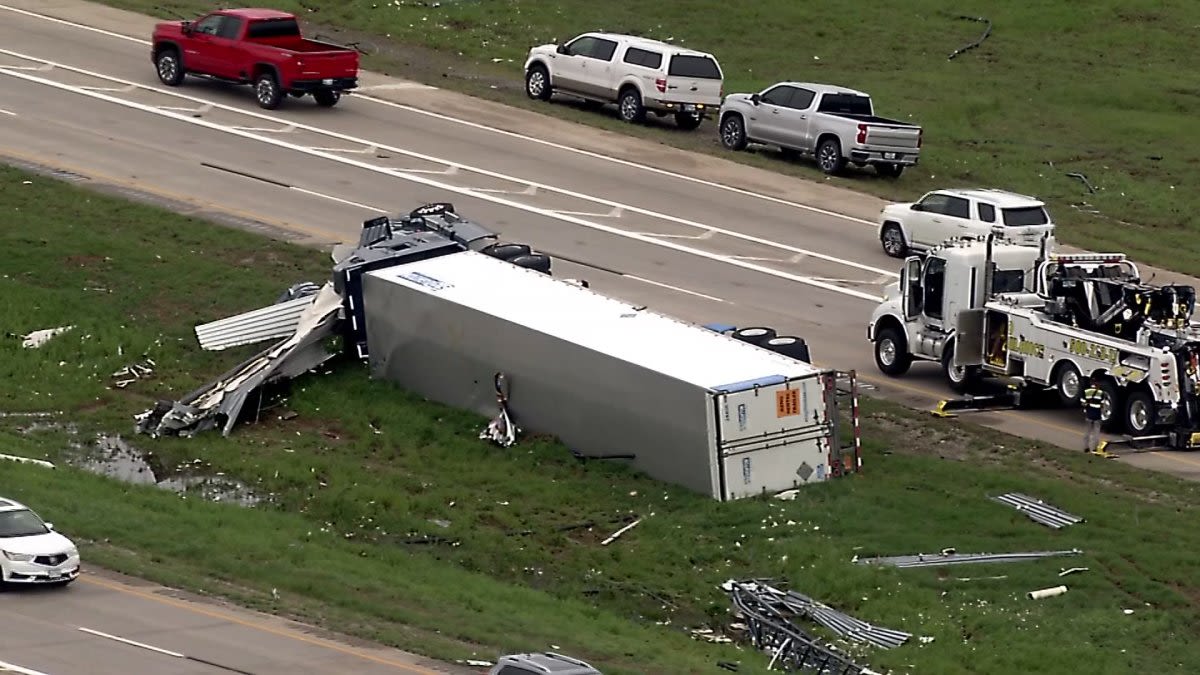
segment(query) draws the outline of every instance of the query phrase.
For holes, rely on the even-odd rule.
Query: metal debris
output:
[[[865,558],[856,558],[852,561],[858,564],[877,564],[903,568],[927,567],[958,564],[1014,562],[1061,556],[1079,555],[1083,552],[1078,549],[1056,551],[1003,553],[997,554],[985,553],[959,554],[948,548],[948,552],[934,554],[920,554],[904,556]]]
[[[512,421],[508,408],[508,397],[509,387],[507,377],[502,373],[497,372],[494,376],[494,387],[499,412],[479,434],[480,440],[490,440],[502,447],[510,447],[516,442],[519,429]]]
[[[994,501],[1011,506],[1024,514],[1034,521],[1055,529],[1059,529],[1085,520],[1048,504],[1042,500],[1019,493],[1012,492],[990,498]]]
[[[56,467],[53,463],[43,460],[7,454],[0,454],[0,460],[6,460],[15,462],[32,464],[46,468],[54,469]]]
[[[986,27],[982,35],[975,41],[956,50],[949,55],[948,60],[952,60],[962,53],[978,47],[985,40],[989,37],[992,31],[992,21],[984,17],[974,17],[962,15],[956,18],[961,20],[977,22],[986,24]]]
[[[59,327],[34,331],[26,335],[21,336],[23,341],[22,348],[38,348],[53,338],[74,328],[73,325]]]
[[[1094,194],[1097,191],[1084,174],[1076,172],[1068,172],[1064,175],[1068,177],[1073,178],[1082,182],[1089,192]]]
[[[601,542],[601,546],[606,546],[614,541],[628,531],[639,525],[642,521],[641,517],[616,531]]]
[[[112,375],[113,378],[118,378],[112,385],[118,388],[124,388],[137,380],[146,378],[153,374],[156,364],[153,359],[147,358],[139,362],[128,365],[116,371]]]
[[[833,631],[842,637],[888,649],[898,647],[911,638],[911,634],[884,628],[877,627],[845,614],[809,597],[794,591],[782,591],[760,582],[741,582],[756,590],[761,597],[772,604],[778,609],[785,609],[794,614],[805,617]]]
[[[1074,573],[1090,571],[1088,567],[1074,567],[1072,568],[1062,570],[1058,576],[1061,577],[1069,575]]]
[[[299,297],[286,299],[269,306],[253,310],[215,321],[195,326],[194,331],[201,348],[210,351],[219,351],[239,346],[288,337],[294,333],[302,315],[314,301],[313,294],[304,294]],[[295,287],[284,292],[282,297],[286,297]]]
[[[747,624],[749,638],[755,647],[773,656],[769,668],[778,665],[784,672],[808,671],[831,675],[859,675],[869,671],[856,663],[830,643],[822,643],[819,639],[796,626],[788,616],[800,613],[786,600],[787,594],[755,581],[740,582],[731,580],[721,586],[728,593],[738,616]]]
[[[1042,599],[1052,597],[1066,593],[1068,589],[1064,584],[1059,586],[1037,590],[1027,593],[1027,597],[1030,599]]]

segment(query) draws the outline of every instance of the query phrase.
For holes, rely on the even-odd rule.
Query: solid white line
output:
[[[607,233],[761,273],[872,302],[879,302],[882,297],[815,281],[807,277],[786,273],[713,253],[639,235],[628,231],[575,217],[563,215],[551,210],[480,192],[472,188],[453,185],[363,162],[350,158],[322,152],[274,138],[258,135],[215,123],[199,117],[194,117],[88,90],[20,72],[5,71],[0,68],[0,73],[13,77],[187,123],[344,164],[369,171],[397,177],[415,183],[482,200]],[[102,79],[121,80],[93,73],[86,73]],[[0,53],[9,53],[1,48]]]
[[[49,675],[43,672],[34,670],[13,664],[2,661],[0,661],[0,673],[10,672],[17,673],[21,675]]]
[[[626,274],[622,274],[623,277],[651,285],[706,299],[717,302],[727,303],[728,301],[714,296],[708,295],[680,287],[674,286],[632,275]]]
[[[386,210],[322,193],[294,186],[289,186],[289,189],[305,194],[337,202],[344,204],[361,208],[379,213],[387,213]]]
[[[652,173],[773,203],[871,226],[877,225],[873,221],[753,191],[666,170],[534,137],[462,119],[367,95],[355,95],[360,99],[480,130],[611,163]],[[40,19],[148,46],[151,41],[0,4],[0,8],[34,18]],[[414,82],[402,82],[362,88],[358,91],[383,88],[398,89],[438,88]]]
[[[12,116],[17,116],[17,113],[10,111],[2,109],[0,109],[0,114],[2,114]]]
[[[78,627],[79,631],[144,649],[177,658],[186,658],[184,654],[179,653],[146,644],[84,627]]]
[[[496,179],[529,186],[565,196],[639,214],[658,220],[662,220],[751,242],[796,253],[803,253],[828,262],[898,278],[898,273],[830,255],[796,247],[760,237],[724,229],[614,201],[523,179],[396,147],[373,142],[345,134],[298,123],[289,123],[285,120],[260,113],[218,103],[157,87],[149,86],[87,70],[7,50],[0,49],[2,53],[35,62],[51,64],[61,69],[136,87],[140,89],[203,104],[203,108],[188,112],[199,113],[214,108],[280,124],[289,124],[294,128],[366,146],[371,146],[431,163],[444,165],[454,170],[461,170]],[[170,110],[183,110],[166,106],[155,106]]]

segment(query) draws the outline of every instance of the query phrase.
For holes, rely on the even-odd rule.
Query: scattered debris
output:
[[[795,607],[788,594],[753,581],[739,582],[730,580],[721,586],[729,594],[738,618],[746,621],[749,640],[758,649],[773,656],[769,668],[778,664],[783,671],[816,670],[827,675],[858,675],[866,670],[854,662],[833,644],[823,643],[788,620],[787,615],[804,613],[805,609]]]
[[[641,517],[618,530],[601,542],[601,546],[606,546],[617,539],[626,532],[634,528],[642,522]]]
[[[790,490],[785,490],[774,495],[775,499],[786,501],[793,501],[799,493],[799,489],[788,489]]]
[[[1076,172],[1066,172],[1065,176],[1078,180],[1083,183],[1090,193],[1094,193],[1097,191],[1084,174]]]
[[[475,659],[468,659],[465,661],[466,665],[477,667],[490,667],[494,665],[494,663],[490,661],[481,660]]]
[[[956,577],[955,580],[963,582],[967,582],[979,580],[1004,580],[1009,577],[1006,575],[999,575],[995,576],[975,577]]]
[[[118,378],[112,385],[118,388],[124,388],[136,381],[150,376],[154,371],[156,364],[152,359],[146,358],[140,362],[128,365],[116,371],[112,375],[113,378]]]
[[[0,460],[6,460],[21,463],[27,463],[37,465],[46,468],[54,469],[55,465],[48,461],[25,457],[7,454],[0,454]]]
[[[993,26],[991,20],[984,17],[974,17],[963,15],[956,17],[961,20],[970,21],[987,24],[982,35],[975,41],[956,50],[949,55],[948,60],[952,60],[962,53],[978,47],[990,36]]]
[[[782,591],[760,582],[736,582],[731,580],[722,587],[728,591],[731,585],[739,584],[749,591],[754,593],[765,603],[774,607],[781,616],[785,612],[808,618],[845,638],[870,644],[887,649],[898,647],[911,638],[911,634],[874,626],[838,611],[820,602],[794,591]]]
[[[690,631],[692,638],[704,640],[711,643],[733,643],[732,639],[724,635],[717,633],[711,629],[704,628],[702,629],[694,629]]]
[[[1064,585],[1037,590],[1027,593],[1027,597],[1034,600],[1052,597],[1066,593],[1068,588]]]
[[[497,403],[499,410],[497,416],[492,419],[484,430],[479,433],[480,440],[490,440],[502,447],[510,447],[515,443],[519,429],[514,425],[510,416],[507,404],[508,400],[509,386],[507,378],[504,373],[496,372],[493,379]]]
[[[858,564],[879,564],[903,568],[926,567],[959,564],[1017,562],[1059,556],[1079,555],[1083,552],[1078,549],[1058,551],[1006,553],[995,554],[989,553],[957,554],[951,548],[937,554],[920,554],[904,556],[865,558],[855,557],[853,561]]]
[[[194,332],[202,349],[209,351],[218,351],[269,340],[286,338],[294,333],[305,310],[311,306],[318,292],[309,292],[307,287],[316,285],[309,283],[305,285],[298,284],[286,290],[275,304],[211,322],[195,326]]]
[[[1011,506],[1024,514],[1034,521],[1055,529],[1059,529],[1085,520],[1048,504],[1042,500],[1019,493],[1012,492],[990,498],[994,501]]]
[[[38,348],[53,338],[57,336],[73,329],[73,324],[61,327],[38,330],[22,336],[22,348]]]
[[[1075,567],[1071,568],[1062,570],[1058,576],[1061,577],[1069,575],[1073,573],[1090,571],[1088,567]]]

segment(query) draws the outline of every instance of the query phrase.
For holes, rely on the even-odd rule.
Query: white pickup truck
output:
[[[719,112],[719,129],[722,145],[736,151],[745,149],[749,142],[779,146],[785,154],[813,155],[822,171],[831,175],[840,173],[848,162],[860,167],[872,164],[881,175],[894,178],[900,176],[904,168],[918,163],[923,130],[919,126],[875,116],[870,96],[862,92],[831,85],[796,82],[780,82],[754,94],[737,93],[726,96]]]

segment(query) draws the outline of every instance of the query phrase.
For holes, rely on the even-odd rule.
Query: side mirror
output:
[[[761,93],[753,93],[750,98],[751,103],[756,106],[760,104],[761,100]]]
[[[915,203],[909,208],[913,211],[923,211],[924,209],[921,203]]]
[[[561,44],[556,47],[556,52],[559,54],[566,55],[569,53],[566,44]]]
[[[183,21],[181,24],[181,29],[182,33],[186,35],[190,35],[193,31],[192,22],[190,21]]]

